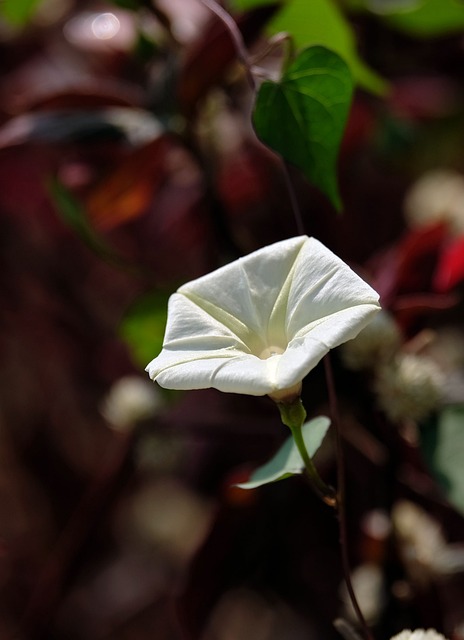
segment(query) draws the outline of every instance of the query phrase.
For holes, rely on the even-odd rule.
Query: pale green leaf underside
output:
[[[293,475],[301,474],[304,468],[304,464],[291,435],[272,458],[266,463],[255,470],[250,477],[249,481],[236,485],[244,489],[253,489],[263,485],[275,482],[286,478]],[[319,448],[330,426],[330,419],[324,416],[319,416],[303,424],[302,428],[304,440],[309,454],[312,458]]]
[[[433,474],[441,485],[447,498],[460,512],[464,515],[464,405],[457,405],[445,408],[438,418],[438,424],[424,428],[422,435],[422,445],[425,457]]]

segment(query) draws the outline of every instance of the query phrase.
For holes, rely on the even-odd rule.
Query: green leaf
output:
[[[369,68],[359,55],[356,48],[356,39],[351,25],[333,0],[290,0],[283,3],[283,8],[270,22],[268,28],[269,35],[274,35],[281,32],[286,32],[290,34],[297,48],[303,48],[313,45],[321,45],[336,52],[346,61],[357,83],[367,90],[376,94],[384,94],[387,90],[387,83],[376,72]],[[245,10],[264,3],[259,0],[234,0],[234,7],[239,10]]]
[[[129,346],[135,363],[143,368],[161,351],[162,347],[167,318],[167,308],[169,293],[165,292],[155,292],[139,299],[128,311],[123,319],[118,332],[122,338]]]
[[[424,0],[420,4],[412,8],[408,11],[399,11],[384,18],[387,23],[402,31],[414,36],[423,38],[434,37],[439,37],[445,35],[462,32],[464,28],[464,2],[461,0]]]
[[[254,471],[248,482],[237,484],[237,486],[243,489],[253,489],[260,486],[278,481],[297,474],[301,474],[304,468],[304,463],[292,437],[289,437],[273,457],[265,464]],[[302,430],[308,452],[311,458],[319,448],[327,432],[330,425],[330,419],[324,416],[319,416],[303,424]]]
[[[273,3],[277,0],[233,0],[230,4],[238,11],[247,11],[255,8],[261,6],[265,6]]]
[[[348,66],[337,54],[323,47],[315,46],[302,51],[286,71],[278,83],[267,81],[262,84],[258,93],[254,114],[254,124],[257,135],[266,144],[277,152],[286,160],[299,167],[310,181],[321,189],[329,198],[338,210],[341,205],[337,183],[336,169],[338,152],[349,110],[353,89],[352,79]]]
[[[139,9],[143,6],[140,0],[111,0],[113,4],[120,7],[125,9],[134,10],[134,11]]]
[[[464,515],[464,405],[456,405],[444,409],[439,416],[437,424],[430,424],[424,427],[421,432],[421,444],[423,453],[433,475],[442,487],[449,502]]]
[[[10,23],[15,25],[22,26],[26,24],[28,20],[32,17],[40,0],[3,0],[0,4],[0,16],[1,16]]]
[[[117,266],[125,266],[124,261],[115,251],[106,244],[104,240],[100,237],[89,223],[83,210],[80,204],[71,193],[57,178],[53,178],[49,184],[49,191],[56,206],[58,213],[63,221],[76,233],[85,244],[101,258],[106,261]]]

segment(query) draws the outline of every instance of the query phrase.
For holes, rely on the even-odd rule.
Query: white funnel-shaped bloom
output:
[[[182,286],[169,300],[167,327],[162,351],[147,367],[150,377],[163,387],[173,389],[188,389],[215,388],[221,391],[255,395],[269,394],[277,400],[287,400],[287,390],[294,390],[298,394],[301,381],[329,350],[355,337],[380,309],[377,293],[342,261],[316,239],[300,236],[267,246]]]

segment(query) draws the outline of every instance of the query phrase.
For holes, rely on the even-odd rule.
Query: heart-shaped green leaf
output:
[[[304,468],[304,463],[291,435],[272,458],[272,459],[254,471],[247,482],[238,484],[237,486],[244,489],[253,489],[262,485],[267,484],[281,480],[293,475],[301,474]],[[319,416],[303,424],[302,430],[305,443],[310,457],[314,455],[320,446],[325,436],[330,425],[330,419],[324,416]]]
[[[302,51],[286,71],[278,83],[267,81],[262,84],[258,93],[254,114],[254,127],[259,138],[288,161],[300,168],[309,180],[325,193],[338,210],[341,205],[336,176],[338,152],[351,102],[353,90],[353,81],[348,65],[335,53],[319,45]]]

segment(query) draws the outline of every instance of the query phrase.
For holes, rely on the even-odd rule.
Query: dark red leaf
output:
[[[460,237],[445,247],[440,256],[433,280],[433,284],[434,290],[443,293],[447,293],[453,289],[464,280],[464,237]]]
[[[396,296],[431,291],[432,280],[436,265],[447,230],[445,223],[439,223],[410,231],[397,245],[391,248],[382,255],[374,269],[376,273],[374,285],[382,296],[384,304],[389,304]]]
[[[410,118],[414,120],[427,120],[445,117],[456,112],[459,107],[459,87],[451,80],[442,76],[431,76],[427,77],[408,77],[402,80],[397,80],[393,87],[389,102],[391,110],[398,118]]]
[[[395,300],[391,306],[391,310],[400,326],[405,334],[414,333],[418,326],[422,326],[425,318],[440,314],[456,305],[459,301],[458,296],[451,294],[444,294],[429,293],[425,294],[417,294],[401,296]]]
[[[90,219],[97,228],[107,230],[138,217],[145,212],[154,195],[166,176],[166,156],[172,144],[168,137],[161,137],[147,145],[134,151],[114,168],[112,172],[95,186],[87,196],[85,204]]]

